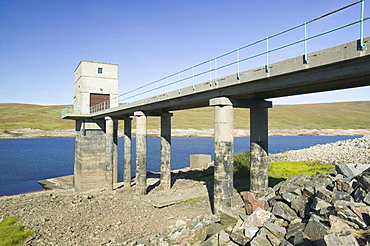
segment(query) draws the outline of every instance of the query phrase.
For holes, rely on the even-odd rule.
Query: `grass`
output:
[[[18,219],[14,217],[9,217],[0,222],[0,246],[21,245],[22,241],[28,237],[32,235],[33,235],[34,231],[25,231],[25,226],[20,225],[14,226],[12,225],[18,221]]]
[[[313,162],[309,161],[303,161],[299,162],[275,162],[269,163],[269,168],[268,172],[269,180],[269,186],[273,186],[280,182],[285,180],[291,176],[304,174],[309,175],[313,175],[318,172],[325,173],[334,168],[334,164],[323,164],[318,161]],[[250,151],[243,151],[234,155],[234,180],[243,180],[242,185],[249,185],[250,159]]]
[[[317,104],[297,105],[276,105],[269,109],[269,129],[368,129],[370,124],[370,101],[361,101],[357,102],[348,102]],[[0,104],[0,129],[7,130],[21,128],[30,128],[46,130],[67,129],[74,129],[74,120],[61,120],[60,112],[66,106],[61,105],[53,106],[45,106],[25,104]],[[212,107],[185,110],[173,111],[172,124],[172,129],[212,129],[214,126],[214,112]],[[235,108],[234,117],[234,129],[249,129],[249,109]],[[149,117],[148,122],[148,129],[157,129],[161,126],[159,117]],[[124,128],[121,120],[120,122],[120,129]],[[133,128],[135,128],[135,122],[133,122]]]

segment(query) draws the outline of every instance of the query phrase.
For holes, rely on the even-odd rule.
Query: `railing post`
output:
[[[240,55],[239,48],[236,49],[237,57],[237,80],[240,80]]]
[[[365,45],[363,39],[364,25],[364,8],[365,0],[361,0],[361,6],[360,23],[360,43],[359,48],[361,51],[365,49],[366,47],[366,43]]]
[[[307,24],[308,23],[304,22],[304,64],[308,64],[309,60],[307,54],[307,27],[306,29]]]
[[[269,37],[267,37],[266,40],[266,68],[265,68],[267,73],[271,72],[270,71],[269,64],[269,56],[268,58],[269,52]]]

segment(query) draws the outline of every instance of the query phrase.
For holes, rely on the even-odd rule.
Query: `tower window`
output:
[[[98,73],[101,74],[102,74],[103,70],[103,68],[98,68]]]

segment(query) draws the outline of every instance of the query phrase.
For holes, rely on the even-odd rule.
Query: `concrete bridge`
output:
[[[146,180],[146,157],[147,117],[161,117],[161,173],[160,184],[163,188],[170,189],[171,183],[171,111],[209,106],[214,106],[214,163],[215,167],[214,176],[214,208],[216,213],[221,206],[232,206],[233,176],[233,111],[235,107],[250,108],[250,142],[251,160],[250,187],[252,191],[258,194],[264,192],[268,187],[268,108],[272,108],[272,103],[265,100],[270,98],[357,87],[370,85],[370,53],[368,49],[360,49],[358,40],[352,42],[316,52],[307,55],[309,63],[304,62],[301,56],[273,64],[267,67],[261,67],[217,79],[217,83],[209,81],[180,89],[182,94],[177,90],[151,97],[138,101],[133,104],[111,105],[99,111],[90,109],[90,112],[76,109],[76,101],[74,111],[64,114],[62,118],[76,120],[76,141],[74,183],[76,190],[86,190],[98,187],[105,187],[112,189],[113,183],[117,181],[117,128],[119,119],[124,121],[124,186],[131,187],[131,139],[132,117],[136,117],[136,189],[139,194],[146,194],[147,187]],[[91,71],[98,71],[100,67],[105,70],[116,69],[116,64],[86,62],[81,62],[76,70],[77,76],[75,87],[83,77],[84,66],[88,66]],[[363,38],[363,43],[369,47],[370,38]],[[107,78],[115,83],[115,78]]]

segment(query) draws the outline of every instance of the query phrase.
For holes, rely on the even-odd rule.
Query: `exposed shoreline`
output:
[[[269,136],[361,136],[365,135],[370,134],[370,129],[270,129],[269,132]],[[21,128],[22,129],[4,130],[0,130],[0,139],[11,139],[34,138],[75,138],[75,129],[63,130],[57,130],[49,131],[37,129]],[[172,137],[213,137],[213,129],[205,129],[201,130],[191,129],[172,129]],[[246,137],[250,136],[249,130],[235,129],[234,134],[235,137]],[[148,136],[153,138],[160,137],[160,129],[148,129]],[[123,132],[124,131],[120,130],[118,136],[123,138]],[[135,137],[136,130],[133,130],[132,136]]]

